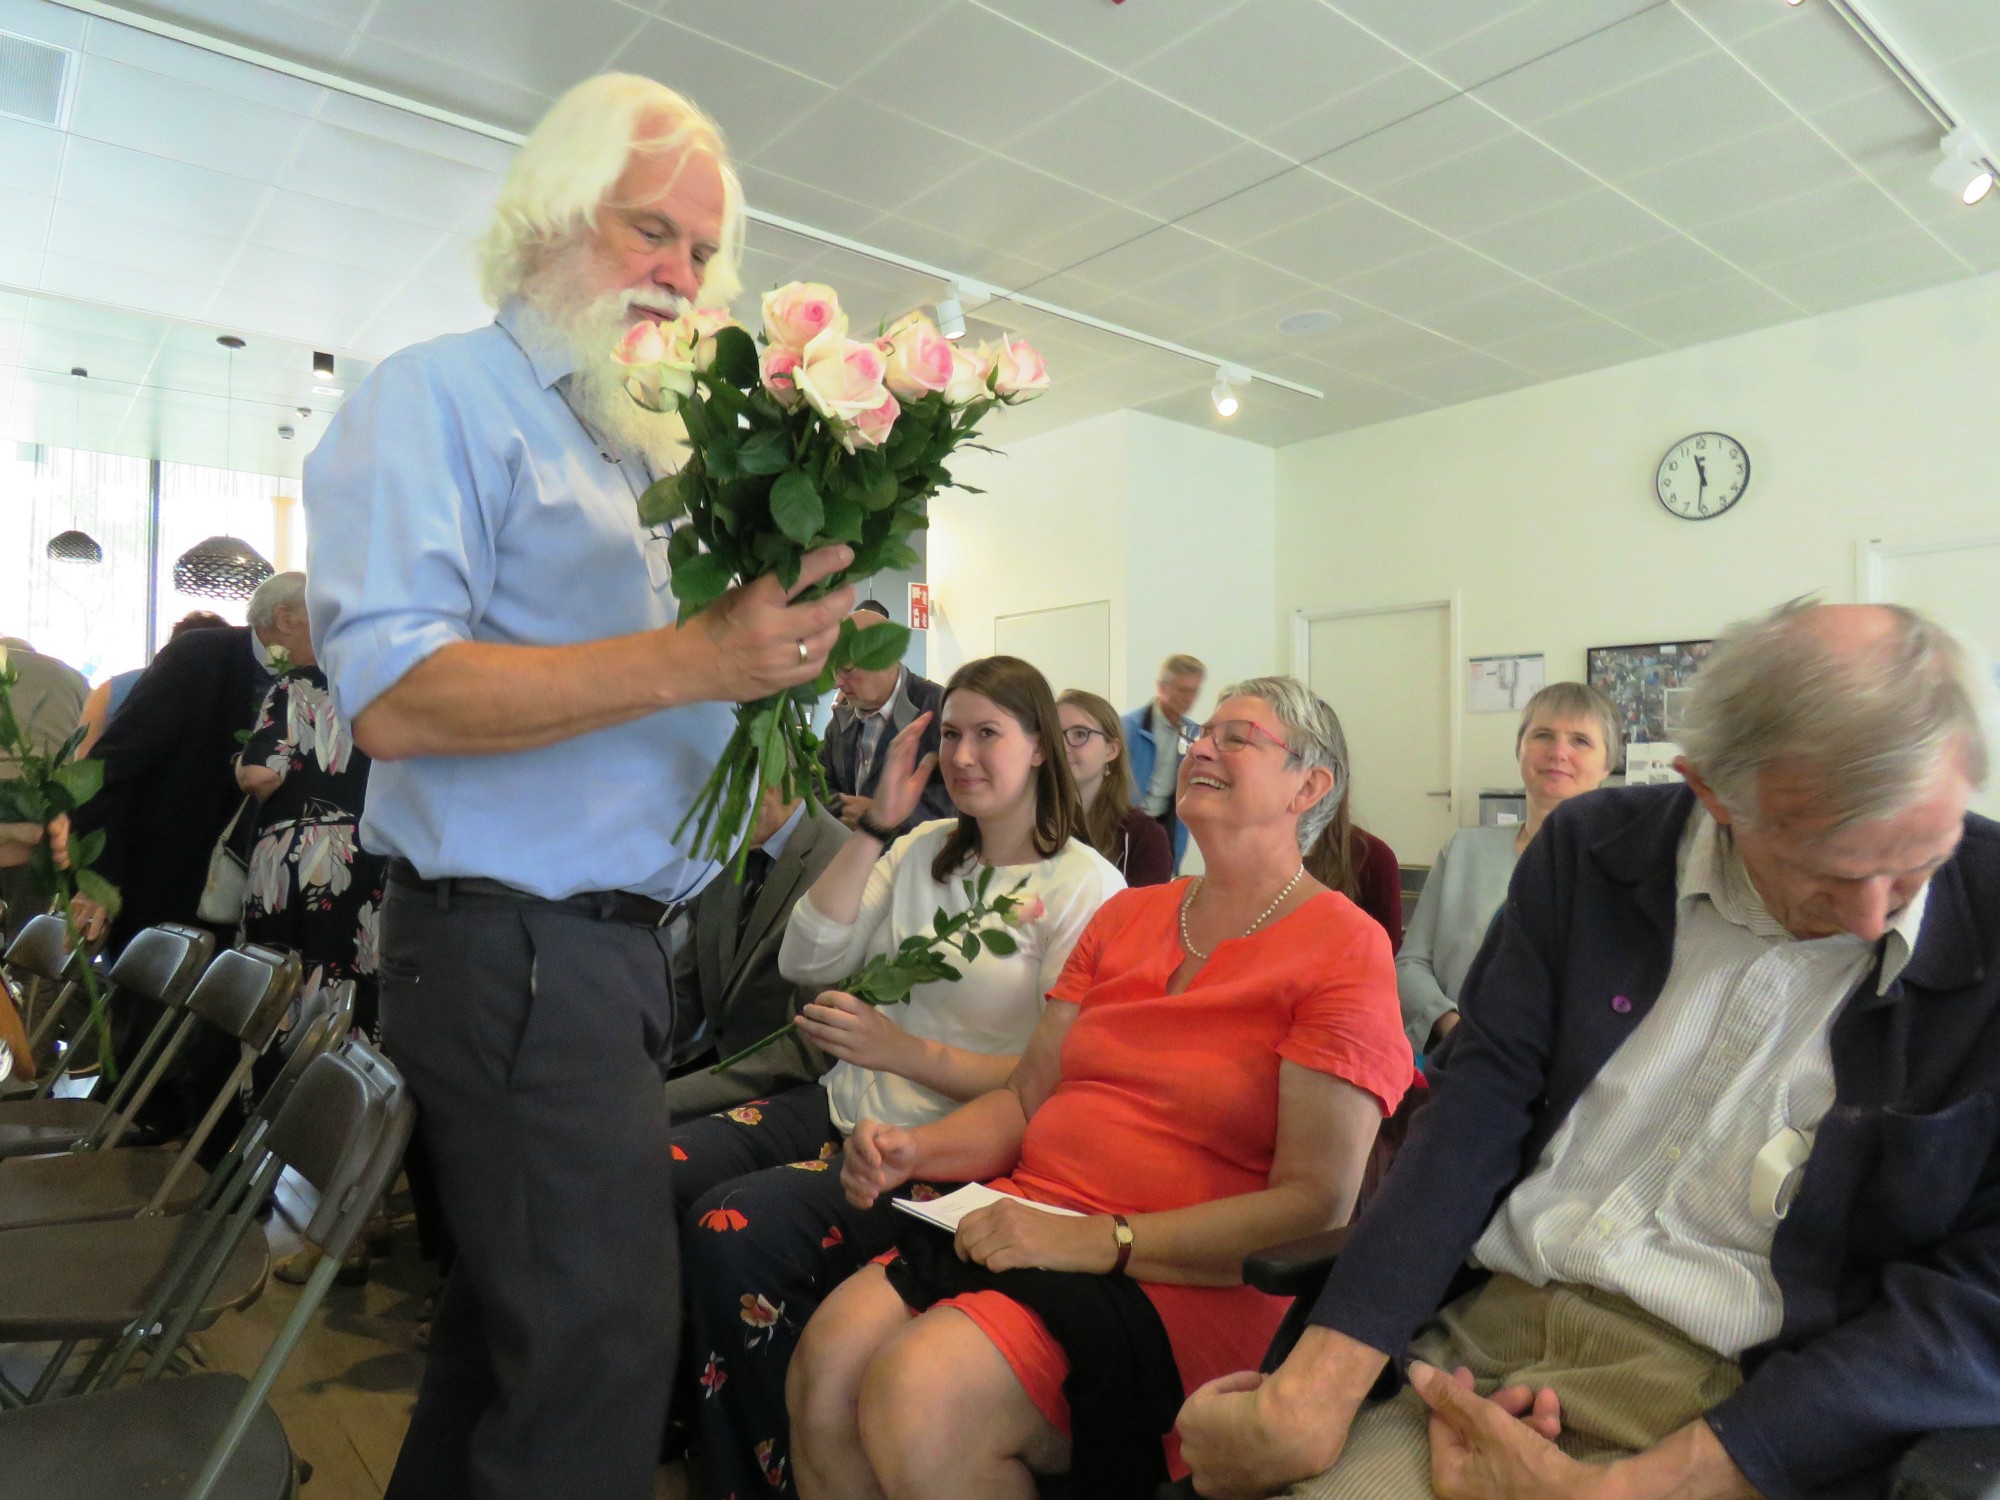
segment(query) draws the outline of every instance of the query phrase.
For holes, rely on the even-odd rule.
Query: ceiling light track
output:
[[[54,0],[66,8],[178,42],[517,147],[525,141],[523,134],[330,73],[277,55],[253,49],[97,0]],[[749,206],[745,215],[752,221],[919,274],[968,291],[981,284],[977,278]],[[1220,357],[1021,292],[988,286],[990,297],[1212,367],[1229,363]],[[1241,370],[1246,379],[1272,385],[1312,399],[1324,399],[1320,389],[1257,369],[1232,366]]]
[[[1993,188],[1995,164],[1989,143],[1896,42],[1872,13],[1872,0],[1826,0],[1829,6],[1893,74],[1899,84],[1934,118],[1944,134],[1945,159],[1938,172],[1951,180],[1949,186],[1969,206],[1982,200]]]

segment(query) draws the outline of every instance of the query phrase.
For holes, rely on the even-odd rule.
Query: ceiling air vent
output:
[[[75,51],[0,30],[0,115],[26,120],[41,126],[63,128],[72,66],[76,56]]]

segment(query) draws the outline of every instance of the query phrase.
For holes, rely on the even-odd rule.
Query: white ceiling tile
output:
[[[1400,67],[1280,125],[1262,132],[1260,138],[1269,146],[1300,162],[1317,162],[1328,153],[1364,140],[1384,129],[1439,105],[1457,94],[1455,87],[1426,68],[1411,65]]]
[[[493,312],[470,287],[455,293],[433,286],[411,283],[396,291],[373,312],[368,321],[382,320],[428,330],[427,337],[449,332],[482,327],[492,321]]]
[[[309,113],[324,93],[320,86],[276,71],[107,20],[94,20],[90,27],[86,50],[91,54],[192,84],[243,98],[265,106],[302,114]]]
[[[51,197],[58,189],[65,139],[63,132],[8,118],[0,118],[0,186]]]
[[[1471,346],[1489,347],[1507,339],[1590,315],[1580,305],[1544,287],[1531,283],[1523,283],[1430,310],[1421,319],[1426,327]]]
[[[78,48],[85,42],[87,17],[62,7],[37,0],[0,0],[0,29],[59,47]]]
[[[70,127],[75,136],[104,142],[265,183],[277,180],[307,126],[303,116],[96,56],[87,56],[82,63]]]
[[[1318,284],[1328,285],[1369,269],[1443,245],[1442,237],[1379,205],[1360,198],[1337,204],[1334,208],[1250,241],[1244,248],[1250,255]]]
[[[1656,6],[1592,32],[1543,56],[1500,75],[1476,90],[1477,98],[1519,123],[1531,124],[1622,85],[1634,82],[1715,49],[1713,41],[1673,6]],[[1463,60],[1466,69],[1490,78],[1491,61],[1475,54]],[[1471,76],[1458,76],[1457,82],[1474,83]]]
[[[321,257],[391,275],[405,274],[435,251],[444,238],[442,231],[399,218],[284,189],[275,191],[248,237],[253,244],[302,255]]]
[[[239,177],[73,136],[66,154],[59,197],[66,201],[114,210],[215,235],[240,236],[250,228],[269,190],[265,186]]]
[[[1253,135],[1297,117],[1312,100],[1347,92],[1404,64],[1402,56],[1315,0],[1248,0],[1132,70],[1135,77],[1231,127]]]
[[[914,220],[890,216],[875,222],[866,233],[865,241],[1002,288],[1020,288],[1050,273],[1051,266],[999,247],[962,240]]]
[[[1206,233],[1193,223],[1194,217],[1245,189],[1292,170],[1294,165],[1289,159],[1261,145],[1245,141],[1170,178],[1143,178],[1122,196],[1132,207],[1161,219],[1187,221],[1189,226]]]
[[[406,272],[412,285],[422,285],[454,292],[476,292],[479,279],[479,245],[476,239],[447,234],[428,257],[411,265]]]
[[[1464,242],[1527,276],[1534,278],[1676,236],[1671,226],[1614,191],[1604,189],[1466,236]]]
[[[551,97],[600,70],[643,25],[644,13],[613,0],[567,0],[559,7],[528,6],[511,8],[502,16],[486,0],[375,0],[367,13],[366,30],[372,38],[437,60],[450,69],[470,72]]]
[[[1389,379],[1402,370],[1430,363],[1464,352],[1464,345],[1406,321],[1396,320],[1360,333],[1330,341],[1317,358],[1348,375],[1371,379]]]
[[[1542,278],[1549,286],[1596,309],[1613,310],[1640,302],[1668,290],[1698,287],[1737,275],[1725,261],[1686,238],[1675,237],[1564,269]]]
[[[1524,285],[1520,277],[1508,268],[1458,245],[1444,245],[1346,279],[1339,285],[1342,293],[1396,315],[1421,321],[1423,314],[1440,307]]]
[[[1539,122],[1534,133],[1588,169],[1612,181],[1622,180],[1776,123],[1787,117],[1785,106],[1731,58],[1712,52]]]
[[[1802,316],[1801,310],[1780,295],[1740,275],[1722,281],[1675,291],[1640,304],[1623,307],[1617,314],[1618,322],[1668,347],[1684,347]]]
[[[1206,387],[1195,387],[1145,404],[1138,409],[1147,413],[1244,441],[1274,444],[1291,440],[1302,432],[1322,432],[1325,412],[1322,403],[1278,387],[1256,382],[1239,392],[1240,406],[1236,413],[1225,419],[1216,413]]]
[[[1528,371],[1484,353],[1467,351],[1450,356],[1443,360],[1406,369],[1396,374],[1394,382],[1397,386],[1441,404],[1473,400],[1530,384],[1534,378]]]
[[[249,339],[258,336],[305,343],[310,348],[356,348],[352,336],[362,320],[324,309],[306,307],[289,301],[250,296],[225,289],[217,294],[205,318],[215,326],[228,328]]]
[[[303,306],[343,314],[354,325],[375,313],[407,284],[401,278],[296,253],[249,245],[243,247],[226,283],[230,292],[277,302],[295,299]],[[432,297],[446,295],[427,288]]]
[[[434,329],[397,323],[375,318],[350,335],[349,347],[365,356],[378,359],[415,344],[428,341],[438,335]]]
[[[1795,118],[1620,182],[1623,192],[1679,227],[1694,228],[1815,189],[1858,181],[1852,164],[1812,128]]]
[[[1030,126],[1110,80],[1104,68],[997,15],[971,5],[930,6],[931,21],[855,77],[847,87],[915,119],[990,148],[998,148]],[[993,91],[966,88],[969,63],[981,77],[1005,83]]]
[[[1214,243],[1175,227],[1162,225],[1100,254],[1073,263],[1070,268],[1078,277],[1113,289],[1130,291],[1162,276],[1182,272],[1216,254]]]
[[[1312,283],[1238,253],[1226,251],[1146,283],[1142,293],[1147,299],[1179,306],[1183,315],[1224,323],[1264,309],[1284,305],[1287,311],[1308,305],[1333,305],[1337,299]]]
[[[1915,290],[1963,276],[1963,265],[1930,235],[1915,225],[1906,225],[1871,241],[1818,250],[1789,261],[1762,267],[1758,273],[1761,280],[1811,312],[1818,313]]]
[[[1907,90],[1899,86],[1890,86],[1808,113],[1807,120],[1835,146],[1865,170],[1885,156],[1893,156],[1913,149],[1934,150],[1942,133],[1934,118]]]
[[[323,60],[322,67],[338,60],[363,16],[351,0],[156,0],[145,8],[166,19],[212,37],[280,55]],[[110,26],[111,22],[93,22],[94,27]]]
[[[660,16],[838,88],[926,22],[935,8],[902,0],[842,0],[833,18],[824,0],[699,0],[661,0]]]
[[[491,173],[353,131],[315,122],[309,127],[281,184],[285,188],[381,212],[437,228],[450,228],[461,215],[492,203],[499,183]]]
[[[846,236],[858,236],[881,215],[878,209],[752,164],[740,162],[737,167],[749,206]],[[753,223],[748,229],[749,242],[756,245],[763,230]]]
[[[1433,409],[1437,403],[1421,396],[1370,380],[1351,380],[1337,389],[1328,389],[1325,408],[1329,419],[1328,431],[1346,430],[1398,419]]]
[[[2000,214],[1965,212],[1928,225],[1929,232],[1977,272],[2000,271]]]
[[[963,240],[990,245],[1060,267],[1109,248],[1147,230],[1158,221],[1106,202],[1079,188],[999,156],[988,156],[918,195],[898,211],[898,217],[932,225]]]
[[[1736,264],[1752,268],[1794,259],[1804,253],[1853,244],[1912,227],[1907,215],[1872,183],[1856,178],[1706,225],[1697,234],[1701,242]]]
[[[217,235],[67,200],[59,204],[51,222],[48,249],[57,254],[136,271],[148,270],[168,277],[213,288],[224,284],[241,244],[236,237]],[[131,306],[129,298],[119,298],[120,303]]]
[[[1359,192],[1371,193],[1389,182],[1426,170],[1446,160],[1515,133],[1507,121],[1469,97],[1455,96],[1374,131],[1312,161],[1315,171]]]
[[[114,266],[76,257],[50,254],[43,265],[39,286],[49,293],[188,319],[204,318],[217,292],[214,287],[126,267]]]
[[[661,19],[650,23],[614,60],[614,67],[659,80],[689,96],[722,127],[733,156],[744,161],[754,157],[792,122],[833,93],[824,82]]]
[[[984,9],[1001,14],[1108,67],[1125,73],[1138,63],[1181,40],[1192,31],[1237,9],[1245,0],[1147,0],[1146,4],[1124,8],[1098,4],[1074,4],[1067,0],[973,0]],[[740,4],[740,0],[709,0],[716,5]]]
[[[1372,197],[1453,239],[1590,192],[1601,186],[1596,180],[1538,142],[1515,132],[1451,158],[1436,166],[1375,188]]]
[[[1428,0],[1423,4],[1413,4],[1408,0],[1328,0],[1332,8],[1411,57],[1424,55],[1487,26],[1498,14],[1525,6],[1529,0]]]
[[[1756,0],[1675,0],[1676,7],[1720,42],[1729,42],[1782,23],[1792,9]]]
[[[927,185],[973,165],[984,155],[978,147],[893,113],[855,95],[835,94],[808,112],[755,157],[758,164],[799,181],[886,210],[896,208]],[[950,232],[965,234],[953,224],[941,223]],[[1004,205],[995,205],[1003,219],[1007,216]]]
[[[346,93],[328,91],[313,114],[321,124],[337,127],[471,167],[498,177],[504,174],[519,151],[512,143]]]
[[[45,249],[55,201],[52,197],[22,192],[11,188],[0,187],[0,242],[33,250]]]
[[[1659,8],[1658,0],[1536,0],[1529,5],[1506,9],[1489,24],[1425,55],[1425,62],[1464,88],[1481,85],[1619,26],[1635,15]]]
[[[1659,353],[1663,346],[1610,320],[1594,316],[1531,330],[1491,344],[1490,352],[1549,380]]]
[[[1132,201],[1169,173],[1219,157],[1244,143],[1235,134],[1154,92],[1119,79],[1062,108],[1008,142],[1003,154],[1118,201]]]
[[[531,130],[552,101],[551,97],[527,88],[443,63],[431,57],[378,40],[363,32],[335,56],[335,68],[341,76],[478,121],[523,133]]]
[[[1804,113],[1872,92],[1896,80],[1888,68],[1830,6],[1791,6],[1781,25],[1773,26],[1731,44],[1731,51],[1794,110]]]
[[[1308,168],[1292,167],[1247,186],[1180,220],[1184,227],[1225,244],[1240,244],[1315,215],[1354,198],[1352,193]]]

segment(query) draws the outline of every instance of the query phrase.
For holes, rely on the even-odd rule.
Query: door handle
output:
[[[1426,791],[1425,796],[1433,798],[1448,798],[1452,795],[1450,789],[1438,790]]]

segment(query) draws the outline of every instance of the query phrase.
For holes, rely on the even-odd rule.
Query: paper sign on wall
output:
[[[1628,785],[1672,783],[1683,779],[1671,763],[1681,752],[1679,745],[1666,741],[1629,743],[1626,752],[1626,781]]]
[[[930,628],[931,603],[930,586],[926,583],[913,582],[908,585],[909,595],[908,607],[909,627],[913,630],[926,630]]]
[[[1545,657],[1539,653],[1473,658],[1469,660],[1467,712],[1519,712],[1533,695],[1546,684]]]

